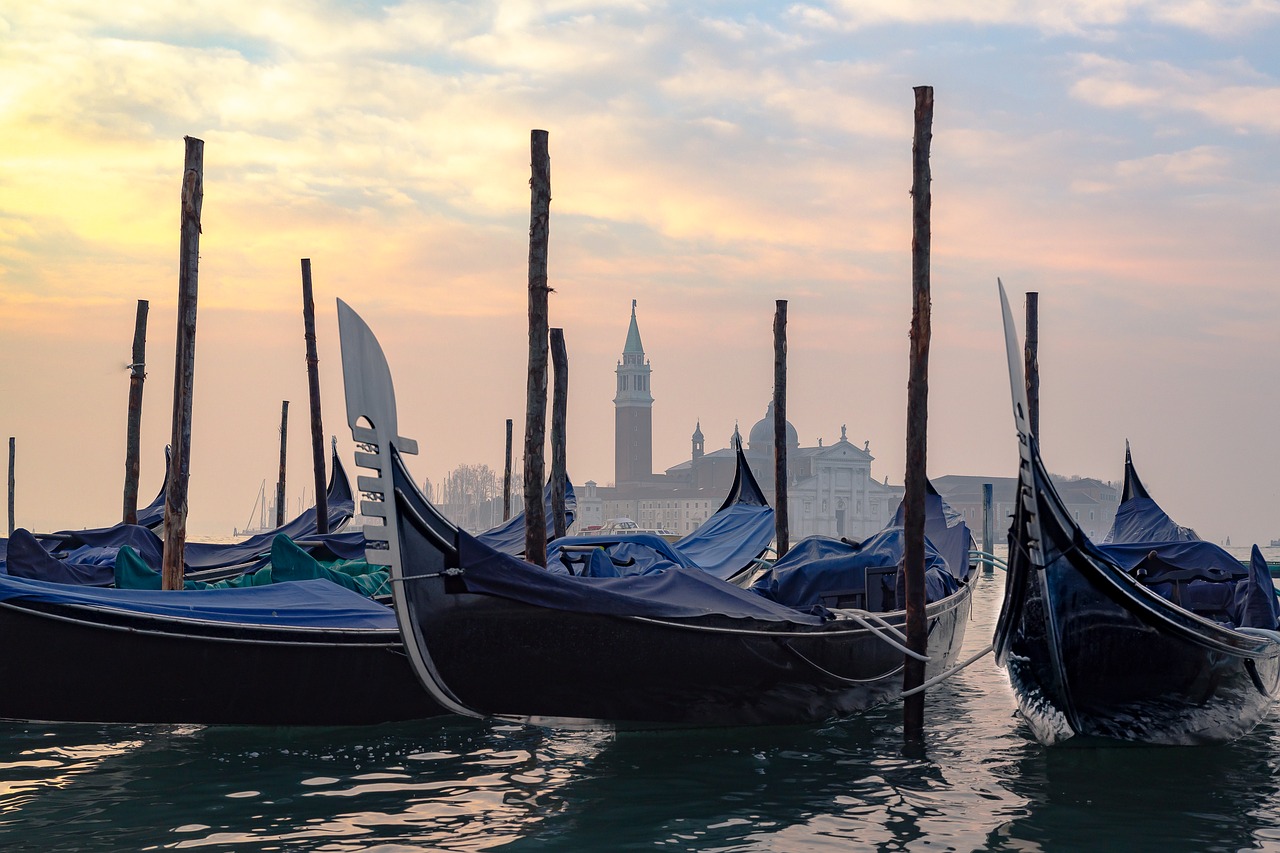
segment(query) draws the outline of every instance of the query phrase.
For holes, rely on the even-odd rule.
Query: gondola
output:
[[[137,591],[76,586],[0,576],[0,645],[10,651],[0,658],[0,718],[52,722],[291,725],[352,725],[431,717],[443,712],[418,683],[406,659],[391,610],[324,579],[242,589],[198,591]]]
[[[796,610],[694,569],[675,567],[659,573],[608,579],[554,573],[490,549],[445,519],[416,487],[402,460],[417,444],[399,435],[392,379],[385,357],[373,333],[351,308],[339,300],[338,309],[348,421],[355,441],[367,450],[357,455],[357,464],[377,474],[360,478],[359,488],[372,498],[362,503],[362,514],[382,517],[383,526],[367,526],[368,560],[390,566],[396,609],[407,651],[421,682],[446,709],[464,715],[570,727],[709,726],[810,723],[855,713],[900,695],[903,664],[902,611]],[[930,629],[928,672],[941,673],[958,655],[972,599],[968,583],[926,609]]]
[[[1103,540],[1103,544],[1152,542],[1159,543],[1201,540],[1193,529],[1177,524],[1153,499],[1138,475],[1133,463],[1131,449],[1126,440],[1123,484],[1120,502],[1113,524]]]
[[[1020,449],[1019,490],[1010,534],[1006,587],[994,639],[997,662],[1006,668],[1021,713],[1036,739],[1047,745],[1116,743],[1190,745],[1228,742],[1249,732],[1266,715],[1280,686],[1280,642],[1270,581],[1256,547],[1250,577],[1240,580],[1219,577],[1212,566],[1201,564],[1181,568],[1149,565],[1145,574],[1136,563],[1130,572],[1077,527],[1057,494],[1040,457],[1037,439],[1030,431],[1021,368],[1022,357],[1004,288],[1000,288],[1013,407]],[[1198,582],[1231,584],[1233,603],[1229,619],[1216,620],[1174,602],[1179,590]]]
[[[187,577],[199,580],[214,580],[255,571],[267,564],[266,558],[276,537],[281,535],[304,542],[307,549],[328,553],[339,552],[348,559],[352,550],[362,551],[358,534],[345,534],[340,532],[354,514],[354,498],[344,466],[334,448],[326,494],[330,533],[321,536],[317,531],[316,506],[309,507],[279,528],[232,543],[187,542],[184,548],[184,560]],[[28,548],[27,537],[20,537],[4,556],[3,571],[11,575],[31,579],[105,586],[113,582],[116,556],[122,546],[129,546],[153,569],[159,570],[164,542],[157,533],[141,525],[118,524],[108,528],[62,532],[40,538],[42,548]]]

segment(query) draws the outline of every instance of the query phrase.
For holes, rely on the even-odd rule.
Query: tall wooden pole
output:
[[[566,432],[568,385],[568,364],[566,348],[562,328],[550,328],[550,347],[554,381],[552,400],[551,439],[552,462],[551,467],[551,501],[555,539],[566,536],[565,504],[566,500]]]
[[[171,466],[166,487],[163,554],[162,561],[162,588],[172,590],[183,589],[185,571],[184,560],[190,456],[192,402],[194,377],[199,247],[203,193],[203,140],[185,136],[185,159],[181,193],[181,223],[177,333],[175,360],[173,415],[171,441]]]
[[[327,534],[329,530],[324,448],[315,318],[310,259],[303,258],[301,262],[303,297],[304,330],[308,379],[312,451],[316,503],[315,508],[318,534]]]
[[[275,525],[276,529],[283,526],[285,517],[286,467],[288,416],[289,401],[282,401],[280,433],[279,471],[276,492],[276,510]]]
[[[775,527],[777,553],[780,558],[789,551],[788,477],[786,431],[786,368],[787,346],[786,330],[787,316],[787,300],[778,299],[776,303],[774,323],[774,382],[773,401],[774,421],[773,425],[774,443]]]
[[[985,554],[991,554],[993,545],[993,483],[983,483],[982,487],[983,501],[983,511],[982,546]],[[984,574],[993,574],[994,568],[990,562],[983,561]]]
[[[1026,292],[1026,324],[1024,358],[1025,383],[1028,401],[1028,417],[1031,433],[1039,442],[1039,394],[1040,384],[1038,368],[1038,292]]]
[[[550,168],[548,131],[534,129],[531,133],[531,215],[528,272],[529,355],[527,389],[526,424],[524,442],[525,559],[537,565],[546,566],[546,519],[542,494],[544,477],[544,451],[547,391],[548,331],[548,257],[550,196]]]
[[[130,380],[127,415],[125,474],[122,521],[127,524],[136,524],[140,465],[140,426],[145,376],[145,350],[147,319],[149,310],[149,301],[140,299],[137,304],[130,370]]]
[[[915,87],[915,129],[913,147],[912,312],[908,393],[906,467],[904,505],[904,573],[907,647],[921,655],[927,653],[927,630],[925,614],[924,559],[924,527],[926,480],[928,365],[931,329],[930,282],[931,214],[931,177],[929,160],[934,102],[932,86]],[[923,745],[924,690],[904,698],[904,738],[909,748]],[[924,663],[911,656],[905,656],[904,692],[919,687],[924,681]]]
[[[512,459],[513,429],[513,419],[507,418],[506,423],[505,458],[503,488],[503,522],[509,520],[511,516]]]
[[[8,444],[8,473],[7,482],[8,504],[8,536],[12,537],[15,527],[15,471],[16,437],[10,436]]]

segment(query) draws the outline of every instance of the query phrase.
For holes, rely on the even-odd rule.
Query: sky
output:
[[[343,403],[335,299],[347,300],[379,335],[395,376],[402,434],[420,442],[413,472],[436,482],[460,463],[502,468],[506,418],[514,419],[518,449],[525,420],[530,130],[548,130],[552,181],[549,259],[550,325],[563,328],[569,357],[568,471],[575,482],[612,482],[614,372],[634,300],[652,375],[655,469],[685,461],[698,422],[712,451],[763,417],[772,392],[774,302],[788,300],[788,416],[806,446],[840,437],[869,444],[876,479],[903,482],[910,309],[913,86],[934,87],[928,475],[1014,476],[1018,465],[995,279],[1002,278],[1021,323],[1024,292],[1039,292],[1042,455],[1053,472],[1119,481],[1126,438],[1147,488],[1178,522],[1234,544],[1280,538],[1280,295],[1276,287],[1280,209],[1280,2],[1191,0],[712,2],[214,2],[102,4],[78,0],[0,0],[0,436],[16,438],[16,524],[40,531],[111,524],[121,516],[129,362],[137,300],[150,301],[140,483],[143,503],[159,490],[171,427],[183,136],[205,140],[188,532],[220,536],[249,524],[260,485],[277,479],[281,400],[289,400],[288,513],[313,500],[299,259],[312,260],[325,428],[355,475]]]

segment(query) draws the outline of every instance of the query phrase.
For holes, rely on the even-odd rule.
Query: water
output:
[[[638,733],[560,732],[456,720],[363,728],[303,729],[95,726],[0,724],[0,850],[119,851],[183,849],[214,851],[533,851],[695,850],[702,851],[942,850],[1055,851],[1227,851],[1280,848],[1279,725],[1274,717],[1235,745],[1192,748],[1043,749],[1018,720],[1005,676],[987,657],[929,695],[927,756],[907,758],[901,750],[901,704],[894,704],[847,722],[814,727]],[[1003,577],[979,578],[966,644],[974,652],[989,642]]]

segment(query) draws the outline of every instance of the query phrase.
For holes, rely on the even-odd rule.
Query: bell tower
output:
[[[617,390],[615,398],[615,485],[642,482],[652,478],[652,412],[653,398],[650,392],[651,367],[644,354],[636,317],[636,300],[633,299],[630,323],[622,356],[616,368]]]

